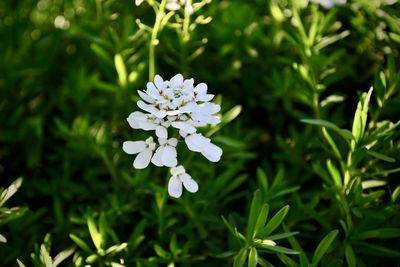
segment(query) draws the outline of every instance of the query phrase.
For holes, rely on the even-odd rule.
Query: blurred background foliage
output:
[[[169,198],[166,191],[167,169],[152,168],[139,171],[132,168],[131,158],[122,153],[122,141],[145,138],[142,132],[130,129],[125,119],[136,107],[137,89],[143,89],[148,79],[149,60],[148,51],[155,15],[152,6],[145,2],[138,6],[132,1],[98,0],[0,1],[0,181],[2,188],[0,202],[0,259],[2,266],[168,266],[305,266],[394,266],[400,262],[399,162],[400,2],[387,0],[355,0],[327,9],[306,0],[201,1],[190,18],[190,27],[185,31],[183,10],[172,12],[168,22],[158,34],[156,53],[156,71],[166,79],[179,72],[200,82],[205,82],[222,106],[222,127],[203,129],[225,150],[221,163],[210,165],[199,156],[179,150],[192,176],[199,182],[200,192],[175,200]]]

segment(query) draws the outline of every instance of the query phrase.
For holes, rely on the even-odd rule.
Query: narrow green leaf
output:
[[[336,237],[339,231],[337,230],[333,230],[324,237],[319,244],[316,249],[313,256],[312,261],[312,265],[313,263],[316,267],[320,261],[324,255],[325,255],[332,243]]]
[[[101,248],[102,250],[102,237],[98,230],[94,221],[92,217],[88,217],[87,219],[87,223],[89,231],[90,234],[93,242],[98,252]]]
[[[261,244],[259,245],[257,245],[261,248],[273,251],[279,253],[295,255],[301,253],[295,250],[279,246],[272,246]]]
[[[361,182],[362,189],[364,190],[370,188],[374,188],[384,186],[388,183],[386,181],[378,180],[369,180]]]
[[[256,190],[253,195],[253,197],[250,208],[249,214],[248,225],[247,224],[246,238],[249,239],[253,235],[255,228],[256,223],[261,209],[261,195],[259,190]]]
[[[19,178],[15,180],[7,189],[3,190],[0,196],[0,207],[4,205],[3,204],[17,192],[21,185],[23,180],[22,178]]]
[[[286,265],[284,266],[295,267],[299,267],[299,265],[293,260],[284,254],[278,254],[278,258]]]
[[[226,124],[232,121],[233,120],[241,113],[242,109],[241,105],[237,105],[235,106],[225,113],[223,115],[221,119],[221,124]]]
[[[126,67],[123,60],[122,56],[120,54],[116,54],[114,58],[114,62],[115,66],[118,76],[120,85],[124,88],[127,84],[127,74]]]
[[[224,217],[225,216],[221,216],[222,219],[224,223],[232,234],[235,236],[237,231]]]
[[[233,267],[242,267],[245,263],[247,256],[247,250],[246,248],[242,248],[234,258]]]
[[[388,162],[392,163],[395,162],[395,159],[391,157],[385,155],[375,151],[370,150],[366,150],[367,154],[368,154],[378,159]]]
[[[257,179],[260,186],[263,191],[263,192],[267,192],[269,188],[268,178],[267,177],[265,173],[261,168],[257,168]]]
[[[69,234],[69,237],[83,250],[88,254],[94,254],[94,253],[86,243],[81,239],[77,236],[73,234]]]
[[[251,246],[250,251],[248,258],[248,267],[256,267],[258,259],[258,254],[256,248],[252,247]]]
[[[356,111],[354,116],[352,129],[352,133],[354,137],[354,141],[352,143],[352,149],[354,152],[355,144],[363,137],[365,130],[368,112],[368,106],[373,89],[372,86],[368,92],[369,93],[363,93],[358,103]]]
[[[17,258],[17,262],[19,266],[20,267],[27,267],[18,259]]]
[[[157,255],[160,256],[160,257],[165,259],[169,257],[169,253],[162,248],[162,247],[157,244],[155,244],[154,247],[153,247]]]
[[[73,254],[75,250],[75,247],[72,247],[68,249],[62,251],[56,255],[53,262],[53,266],[51,267],[56,267],[61,263],[67,258]]]
[[[386,238],[399,238],[400,236],[400,228],[379,228],[381,229],[376,229],[362,232],[355,235],[354,239],[361,240],[366,239],[377,238],[381,239]]]
[[[333,260],[329,263],[325,266],[327,267],[342,267],[343,263],[343,261],[339,259],[335,259]]]
[[[353,249],[350,244],[349,246],[348,243],[345,247],[345,255],[346,261],[349,267],[356,267],[356,257],[354,253]]]
[[[280,225],[287,214],[289,210],[289,206],[287,205],[286,205],[277,212],[271,219],[264,228],[260,234],[260,237],[266,237],[269,235]]]
[[[328,159],[326,164],[329,172],[335,185],[340,189],[341,189],[343,185],[342,184],[342,178],[340,173],[336,167],[333,164],[330,159]]]
[[[300,121],[304,123],[315,125],[328,128],[335,131],[337,133],[341,136],[342,136],[344,140],[348,141],[353,139],[354,138],[352,133],[349,131],[348,130],[339,128],[339,127],[332,123],[328,121],[317,119],[301,119]]]
[[[365,254],[377,255],[380,256],[385,257],[389,257],[400,258],[400,252],[397,250],[390,249],[382,246],[373,244],[370,242],[357,242],[357,248],[358,248]]]
[[[391,196],[391,198],[392,202],[396,202],[400,195],[400,186],[397,186],[393,192]]]
[[[299,232],[287,232],[289,233],[284,233],[272,235],[267,238],[270,240],[278,240],[283,239],[299,234]]]
[[[269,206],[268,204],[264,204],[261,209],[261,210],[258,215],[258,216],[252,237],[254,238],[258,233],[262,231],[262,230],[265,225],[268,215],[269,210]]]

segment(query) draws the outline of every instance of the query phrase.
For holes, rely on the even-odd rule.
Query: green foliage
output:
[[[348,0],[346,4],[327,9],[311,1],[253,0],[191,1],[193,10],[182,7],[175,11],[168,10],[167,1],[143,1],[139,7],[132,1],[99,0],[93,1],[69,0],[12,1],[0,1],[0,182],[0,257],[2,266],[235,266],[397,266],[400,261],[400,186],[399,181],[400,115],[400,2],[379,0]],[[175,200],[167,196],[168,171],[163,168],[133,169],[131,159],[121,149],[124,140],[144,140],[145,133],[131,129],[126,121],[130,113],[137,110],[138,92],[157,73],[168,79],[178,72],[198,83],[204,82],[222,108],[220,125],[201,128],[201,132],[215,141],[224,151],[221,161],[211,165],[200,155],[188,153],[178,144],[178,152],[191,175],[199,183],[199,191]]]

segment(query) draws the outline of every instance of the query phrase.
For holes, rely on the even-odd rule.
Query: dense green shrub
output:
[[[397,266],[400,262],[400,186],[399,182],[400,46],[400,2],[387,0],[351,0],[328,9],[314,1],[300,0],[262,0],[186,1],[186,6],[174,11],[161,12],[168,1],[145,1],[136,7],[135,1],[26,0],[0,2],[0,175],[0,266],[232,266]],[[143,140],[148,136],[143,131],[131,129],[126,121],[129,114],[137,110],[138,90],[144,89],[157,73],[168,79],[177,73],[207,84],[209,92],[218,96],[213,100],[222,106],[220,125],[201,128],[201,132],[223,148],[224,153],[220,162],[211,164],[200,155],[178,149],[186,167],[201,187],[196,194],[185,193],[178,199],[168,197],[168,169],[153,166],[140,171],[132,168],[132,157],[121,151],[124,140]]]

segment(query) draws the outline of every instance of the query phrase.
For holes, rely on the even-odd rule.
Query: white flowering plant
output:
[[[197,192],[199,184],[187,173],[182,165],[178,165],[177,152],[178,139],[183,140],[189,150],[200,153],[211,162],[218,162],[223,152],[221,148],[211,142],[209,138],[198,132],[197,128],[220,123],[220,118],[216,115],[220,110],[220,105],[210,102],[214,98],[213,94],[207,94],[207,87],[205,83],[194,84],[194,79],[185,79],[181,74],[177,74],[169,80],[164,80],[160,75],[156,75],[153,82],[148,82],[145,90],[137,90],[141,99],[136,103],[144,112],[138,111],[132,112],[126,120],[133,129],[138,129],[154,132],[157,143],[152,136],[143,141],[124,141],[123,150],[128,154],[137,154],[132,166],[137,169],[145,169],[150,162],[159,167],[170,167],[171,176],[168,185],[168,192],[171,197],[179,198],[182,194],[182,185],[191,193]]]

